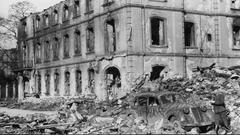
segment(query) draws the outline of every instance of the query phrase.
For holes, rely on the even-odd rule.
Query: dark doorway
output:
[[[150,81],[153,81],[158,79],[159,77],[160,79],[160,75],[161,71],[166,67],[162,66],[153,66],[152,69],[152,71],[150,75]]]
[[[121,76],[119,70],[115,67],[109,67],[106,71],[106,72],[107,85],[110,87],[116,86],[117,88],[121,87]]]

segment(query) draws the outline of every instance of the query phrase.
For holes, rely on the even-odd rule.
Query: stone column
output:
[[[24,99],[24,95],[23,84],[23,78],[20,74],[18,77],[18,100],[23,100]]]
[[[15,99],[16,95],[16,93],[15,82],[14,80],[12,84],[13,86],[13,97],[11,98]]]
[[[6,84],[6,94],[5,92],[6,96],[5,98],[7,101],[8,97],[8,89],[9,91],[8,86],[9,86],[7,82]]]

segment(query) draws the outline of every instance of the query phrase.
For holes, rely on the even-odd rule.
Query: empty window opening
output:
[[[5,98],[6,98],[6,85],[5,84],[1,84],[0,86],[2,87],[0,89],[2,90],[0,92],[2,93],[0,94],[2,99]]]
[[[93,0],[86,0],[86,12],[90,12],[93,11]]]
[[[65,72],[65,95],[69,96],[70,94],[70,72],[66,71],[68,72]]]
[[[45,83],[46,91],[45,95],[48,96],[50,95],[50,76],[51,75],[47,74],[45,76]]]
[[[155,97],[149,97],[149,106],[158,106],[159,104],[159,102],[157,98]]]
[[[212,40],[212,35],[208,33],[207,36],[207,41],[211,42]]]
[[[233,45],[236,47],[240,47],[240,26],[234,25],[233,26]]]
[[[56,36],[54,39],[53,50],[53,58],[54,60],[58,60],[59,56],[59,40]]]
[[[57,23],[58,21],[58,12],[55,8],[54,13],[54,23]]]
[[[79,0],[75,0],[74,4],[75,2],[74,7],[74,15],[76,16],[80,15],[80,4]]]
[[[69,14],[68,6],[66,4],[64,7],[64,14],[63,12],[64,17],[63,15],[64,21],[67,20],[68,20]]]
[[[89,53],[93,53],[94,51],[94,31],[93,27],[88,27],[87,30],[87,52]]]
[[[49,15],[47,14],[44,15],[45,26],[48,27],[49,25]]]
[[[195,46],[195,34],[194,23],[190,22],[185,22],[184,25],[184,31],[185,41],[185,45],[186,47]]]
[[[111,87],[115,87],[120,88],[121,86],[121,76],[119,70],[115,67],[111,67],[107,69],[106,72],[106,76],[107,86],[111,88]]]
[[[95,73],[94,68],[93,70],[92,68],[88,70],[89,82],[88,84],[90,85],[88,86],[91,93],[94,93],[95,83]]]
[[[36,28],[39,29],[40,27],[40,17],[38,16],[36,16]]]
[[[49,41],[45,41],[45,59],[46,61],[50,60],[50,45]]]
[[[83,93],[82,92],[82,74],[80,70],[77,70],[76,73],[76,84],[77,88],[76,86],[77,92],[79,94]]]
[[[154,45],[164,45],[165,43],[164,27],[164,20],[159,18],[151,18],[151,44]]]
[[[152,81],[156,80],[160,78],[160,75],[161,71],[166,67],[160,66],[154,66],[153,68],[152,66],[152,71],[150,75],[150,81]]]
[[[24,22],[22,24],[24,32],[24,34],[27,34],[27,24],[28,23]]]
[[[41,62],[41,44],[39,43],[37,43],[37,52],[36,50],[37,54],[37,58],[36,56],[37,59],[36,62],[39,63]]]
[[[64,56],[65,58],[69,57],[69,35],[67,34],[65,35],[64,36]]]
[[[107,21],[106,24],[106,35],[105,35],[106,37],[105,38],[107,47],[106,45],[106,51],[112,53],[110,52],[115,52],[116,50],[116,33],[115,24],[115,20],[112,19],[112,20]]]
[[[54,91],[57,96],[59,93],[59,79],[60,81],[59,73],[55,73],[54,76]]]
[[[39,73],[37,76],[37,92],[40,96],[41,92],[41,75]]]
[[[79,30],[76,30],[75,33],[75,48],[74,51],[75,49],[75,54],[81,54],[81,35]]]
[[[8,97],[6,98],[13,98],[13,84],[14,83],[11,82],[7,83],[8,91]]]

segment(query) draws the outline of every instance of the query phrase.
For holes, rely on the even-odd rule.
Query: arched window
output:
[[[106,70],[105,75],[106,73],[107,86],[112,87],[114,86],[118,88],[121,87],[121,78],[120,71],[115,67],[110,67]]]

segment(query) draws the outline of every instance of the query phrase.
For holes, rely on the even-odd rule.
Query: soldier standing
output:
[[[225,102],[224,100],[225,96],[221,93],[215,96],[214,102],[210,103],[213,105],[213,109],[215,114],[215,123],[216,127],[215,128],[217,135],[220,128],[220,126],[224,128],[225,128],[226,131],[229,131],[230,127],[230,123],[229,119],[230,120],[227,115],[227,110],[225,106]]]

